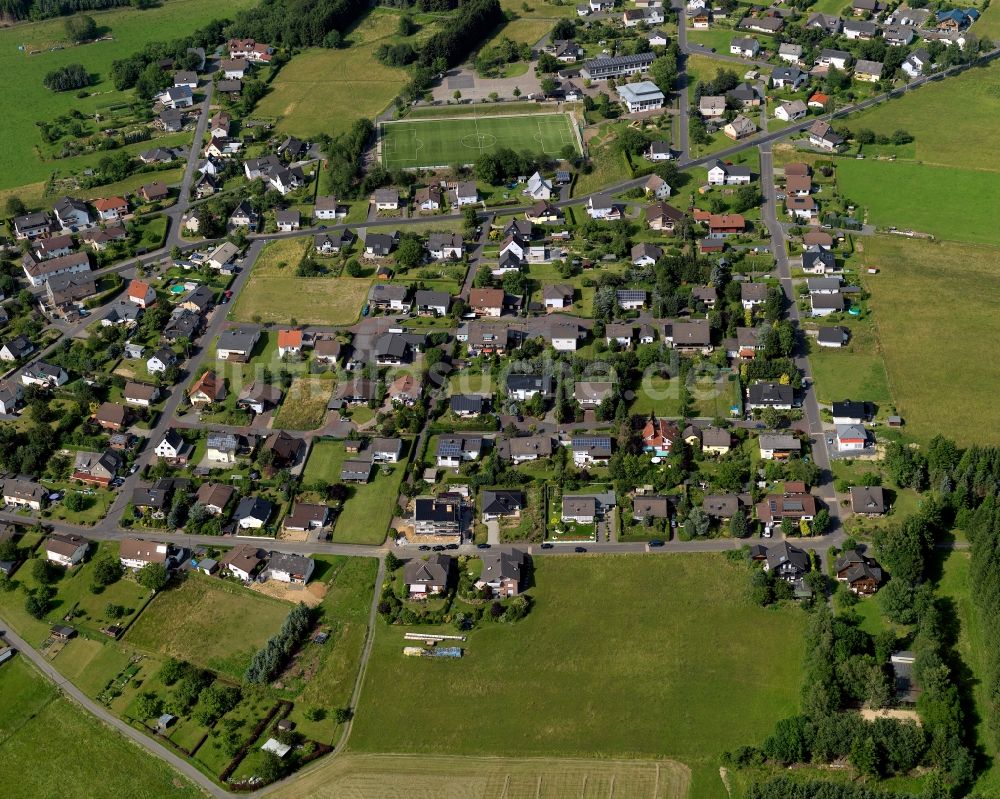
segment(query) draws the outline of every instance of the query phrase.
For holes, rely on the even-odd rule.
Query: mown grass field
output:
[[[797,710],[801,674],[803,614],[795,607],[765,610],[747,605],[743,597],[747,578],[743,567],[714,554],[678,557],[620,556],[534,559],[531,614],[516,626],[488,625],[471,633],[460,661],[403,657],[403,629],[379,625],[350,744],[359,751],[513,757],[673,758],[692,768],[694,796],[724,796],[716,758],[725,749],[763,739],[777,720]],[[421,715],[421,735],[412,734],[413,709],[433,700],[434,712]]]
[[[250,658],[282,624],[292,605],[217,579],[191,573],[178,587],[164,591],[154,600],[129,631],[124,639],[127,643],[140,649],[184,659],[237,679],[241,678]]]
[[[378,11],[366,17],[346,35],[346,46],[336,49],[309,49],[296,56],[283,68],[272,84],[270,92],[258,105],[255,113],[260,116],[277,118],[279,130],[301,137],[309,137],[321,133],[335,135],[349,129],[356,119],[375,117],[391,103],[408,79],[406,69],[385,66],[375,59],[374,51],[379,43],[402,41],[396,34],[398,29],[398,15],[388,11]],[[431,26],[425,26],[417,35],[429,35]]]
[[[530,17],[526,16],[508,22],[501,27],[491,39],[484,44],[484,48],[494,45],[502,38],[507,38],[515,42],[533,46],[539,41],[550,31],[554,24],[554,20],[542,17]]]
[[[76,46],[65,46],[65,18],[60,17],[36,23],[23,24],[0,30],[0,71],[6,77],[0,86],[0,106],[4,109],[3,142],[0,146],[0,189],[44,182],[53,170],[68,173],[96,163],[105,152],[45,162],[39,158],[35,148],[43,144],[36,122],[56,118],[75,108],[90,116],[99,108],[130,99],[133,92],[117,92],[109,76],[112,61],[131,55],[149,41],[166,41],[186,35],[213,19],[231,17],[235,11],[253,4],[255,0],[234,0],[225,3],[194,0],[166,0],[157,7],[142,11],[126,7],[103,12],[88,11],[100,28],[108,28],[112,40]],[[76,92],[53,92],[43,87],[42,80],[48,72],[71,63],[81,63],[98,81],[87,89],[91,95],[82,99],[76,97]],[[35,55],[26,54],[35,48],[44,51]],[[147,141],[138,150],[150,149]],[[50,50],[55,45],[65,49]]]
[[[996,209],[992,203],[970,201],[970,198],[986,198],[995,192],[998,176],[996,172],[933,166],[902,161],[891,162],[887,161],[839,159],[836,171],[839,190],[843,196],[867,209],[869,223],[882,227],[892,226],[929,233],[940,239],[987,244],[1000,244],[1000,232],[994,223]]]
[[[865,240],[864,263],[879,268],[881,273],[866,281],[892,394],[908,435],[924,442],[939,432],[956,440],[960,445],[1000,443],[1000,412],[995,400],[995,381],[989,378],[989,366],[996,360],[996,297],[1000,296],[1000,275],[996,268],[1000,249],[946,242],[934,243],[880,236]]]
[[[369,482],[361,485],[352,484],[348,486],[349,496],[335,524],[333,538],[336,542],[376,545],[382,543],[391,520],[398,511],[397,502],[400,484],[405,471],[406,451],[404,447],[403,460],[392,468],[391,474],[383,474],[381,465],[375,469]],[[302,476],[305,486],[320,480],[329,483],[340,482],[341,465],[348,459],[343,440],[321,439],[314,442]],[[412,446],[411,442],[406,442],[403,447]]]
[[[874,323],[870,318],[850,325],[851,336],[848,344],[841,348],[831,348],[814,345],[810,351],[810,363],[819,401],[825,403],[850,399],[857,399],[878,404],[882,410],[892,402],[884,361],[878,346],[877,335]]]
[[[372,282],[372,278],[328,277],[295,277],[295,270],[306,250],[312,243],[310,238],[278,240],[267,245],[254,265],[252,274],[237,298],[232,314],[234,321],[247,322],[257,321],[289,324],[293,319],[300,324],[349,324],[357,320]]]
[[[406,795],[433,796],[439,799],[466,799],[470,797],[502,797],[512,799],[685,799],[691,776],[686,767],[673,761],[583,760],[556,758],[477,758],[473,757],[360,754],[352,752],[324,762],[291,785],[273,793],[277,799],[307,796],[323,799],[348,796],[382,799]]]
[[[382,126],[382,161],[387,168],[434,166],[473,162],[483,154],[504,147],[556,156],[569,144],[577,153],[578,147],[568,114],[557,114],[502,117],[442,119],[388,123]]]
[[[105,726],[67,699],[19,654],[0,668],[0,695],[5,699],[0,705],[0,767],[5,775],[4,795],[13,799],[36,799],[40,797],[57,797],[69,799],[118,799],[126,796],[138,799],[160,799],[165,796],[202,796],[201,792],[156,758],[147,755],[116,732]]]
[[[989,122],[1000,117],[1000,64],[995,61],[984,67],[970,69],[961,75],[923,86],[918,90],[850,118],[844,123],[854,131],[865,127],[887,135],[902,127],[915,137],[916,159],[924,164],[990,171],[994,173],[1000,171],[1000,139],[992,134]],[[983,35],[978,23],[972,30],[977,35]],[[996,18],[997,11],[991,8],[987,14]],[[934,208],[934,198],[926,198],[930,206]]]

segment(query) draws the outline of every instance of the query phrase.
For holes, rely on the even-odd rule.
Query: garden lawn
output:
[[[107,153],[101,152],[65,159],[42,161],[36,149],[44,146],[36,122],[54,119],[75,108],[91,118],[98,108],[132,100],[133,92],[116,92],[110,77],[111,63],[134,53],[150,41],[168,41],[190,33],[213,19],[231,17],[238,10],[254,4],[254,0],[233,0],[223,3],[194,0],[166,0],[153,8],[141,10],[126,7],[107,11],[88,11],[99,27],[108,29],[111,40],[75,46],[65,46],[65,17],[34,23],[21,24],[0,30],[0,72],[6,76],[0,88],[0,105],[4,110],[4,139],[0,151],[0,189],[44,182],[55,169],[64,174],[96,164]],[[88,88],[89,96],[81,99],[73,91],[56,93],[45,88],[41,82],[48,72],[71,63],[81,63],[98,81]],[[153,146],[148,141],[130,149],[141,151]],[[34,186],[26,191],[26,195],[37,196],[41,193]],[[32,50],[42,50],[37,55],[27,55]]]
[[[878,133],[890,135],[897,129],[904,129],[916,138],[916,159],[924,164],[1000,172],[1000,138],[993,135],[992,121],[1000,117],[1000,63],[993,61],[988,66],[972,68],[960,75],[929,83],[914,91],[845,120],[847,126],[854,130],[869,128]],[[992,7],[986,14],[1000,30],[999,11]],[[976,36],[983,36],[978,23],[971,30]],[[930,207],[937,207],[933,197],[925,197]]]
[[[988,202],[971,201],[971,198],[986,198],[996,191],[997,172],[932,166],[902,161],[887,161],[839,159],[836,171],[840,194],[868,210],[868,222],[880,227],[893,226],[932,234],[940,239],[1000,245],[1000,232],[994,222],[996,206]],[[885,191],[885,186],[893,186],[893,191]]]
[[[870,318],[848,326],[851,334],[848,345],[841,348],[831,348],[812,345],[810,352],[810,363],[819,401],[826,404],[847,399],[854,399],[877,403],[882,411],[892,402],[885,365],[878,347],[875,325]]]
[[[275,427],[292,430],[312,430],[322,425],[333,386],[333,381],[316,378],[297,377],[293,381],[284,399],[275,419]]]
[[[692,81],[691,86],[698,81],[706,82],[714,79],[719,70],[725,70],[732,71],[740,77],[752,66],[749,64],[745,69],[739,64],[705,55],[689,55],[686,62],[686,70]],[[728,29],[726,32],[730,39],[741,35]],[[728,55],[728,39],[723,53]],[[692,90],[691,97],[694,96]]]
[[[232,312],[234,321],[247,322],[257,321],[289,324],[293,320],[300,324],[322,324],[329,325],[348,324],[357,320],[372,282],[372,278],[328,277],[295,277],[295,269],[312,240],[306,237],[272,242],[264,248],[254,267],[249,280],[240,293]]]
[[[349,486],[350,496],[337,520],[333,534],[333,541],[340,543],[379,545],[384,541],[390,524],[394,516],[401,512],[398,506],[399,489],[406,470],[405,452],[404,460],[391,467],[391,474],[383,474],[383,466],[378,466],[367,484]],[[404,446],[412,446],[412,442],[407,442]]]
[[[573,196],[583,196],[599,190],[605,186],[631,179],[633,174],[627,159],[615,145],[614,140],[619,127],[611,126],[603,126],[596,137],[586,140],[593,169],[590,173],[579,175],[572,188]]]
[[[341,466],[346,458],[346,452],[343,441],[331,439],[318,439],[313,442],[303,473],[303,483],[307,486],[319,481],[330,483],[339,482]]]
[[[426,167],[475,162],[482,154],[504,147],[557,157],[568,144],[578,153],[578,147],[570,116],[563,113],[501,117],[438,119],[386,123],[382,125],[382,160],[386,168]]]
[[[373,119],[392,102],[409,78],[406,69],[385,66],[376,60],[374,53],[378,43],[404,41],[396,35],[398,28],[398,16],[393,13],[376,12],[367,16],[345,36],[345,46],[337,49],[308,49],[292,58],[282,69],[271,85],[271,91],[257,105],[254,115],[275,118],[279,129],[286,133],[302,137],[310,137],[320,133],[335,135],[348,130],[358,118]],[[430,26],[424,26],[422,33],[428,35]]]
[[[239,680],[253,654],[279,629],[292,605],[248,590],[231,582],[225,582],[198,574],[189,574],[181,585],[162,592],[150,605],[125,636],[126,642],[138,648],[187,660]]]
[[[904,432],[925,442],[938,433],[956,440],[959,446],[1000,444],[1000,410],[995,400],[995,381],[988,378],[989,365],[995,361],[996,321],[996,297],[1000,296],[1000,274],[996,269],[1000,249],[982,246],[902,240],[891,236],[866,238],[863,256],[867,267],[878,266],[880,273],[864,281],[872,297],[870,302],[896,408],[905,421]]]
[[[462,659],[442,660],[403,657],[403,629],[379,624],[350,743],[358,751],[498,756],[673,757],[693,768],[698,796],[725,795],[718,776],[718,756],[726,749],[763,740],[777,720],[797,711],[802,667],[804,615],[794,606],[763,610],[746,604],[747,570],[719,554],[658,557],[637,555],[534,559],[531,614],[514,626],[488,624],[470,633]],[[411,713],[432,695],[436,711],[421,718],[422,734],[412,734]],[[594,597],[614,598],[595,612]]]
[[[4,698],[0,711],[0,767],[6,775],[18,775],[5,780],[4,795],[13,799],[31,799],[56,796],[67,799],[115,799],[126,796],[138,799],[159,799],[165,796],[202,796],[200,792],[161,761],[145,753],[116,732],[99,722],[62,695],[19,654],[0,668],[0,693]]]

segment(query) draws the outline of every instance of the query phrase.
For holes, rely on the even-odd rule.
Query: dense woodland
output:
[[[265,0],[258,6],[239,12],[234,22],[226,31],[227,36],[244,38],[250,37],[267,42],[277,47],[301,47],[314,46],[335,47],[340,44],[342,34],[370,5],[364,0]]]
[[[82,11],[99,10],[125,6],[144,8],[156,5],[155,0],[0,0],[0,21],[13,22],[30,19],[35,20],[76,13]]]

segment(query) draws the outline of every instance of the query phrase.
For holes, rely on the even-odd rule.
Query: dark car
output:
[[[419,551],[430,551],[431,547],[428,545],[421,545],[418,547]]]
[[[443,545],[436,545],[432,547],[433,551],[438,552],[446,551],[445,550],[445,546]]]
[[[541,549],[551,549],[555,546],[551,543],[545,543],[541,544]]]
[[[648,542],[650,547],[664,547],[664,541],[657,539],[653,539]]]
[[[481,543],[477,545],[477,548],[483,550],[488,549],[490,548],[490,544],[486,543]]]
[[[453,544],[449,544],[444,547],[448,550],[456,550],[460,548],[458,544],[452,543]]]
[[[575,546],[574,551],[578,553],[583,553],[587,552],[587,551],[586,547],[580,546]]]

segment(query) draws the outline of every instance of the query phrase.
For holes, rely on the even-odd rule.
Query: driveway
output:
[[[496,545],[500,544],[500,526],[498,520],[486,521],[487,533],[488,535],[487,542],[492,545]]]

